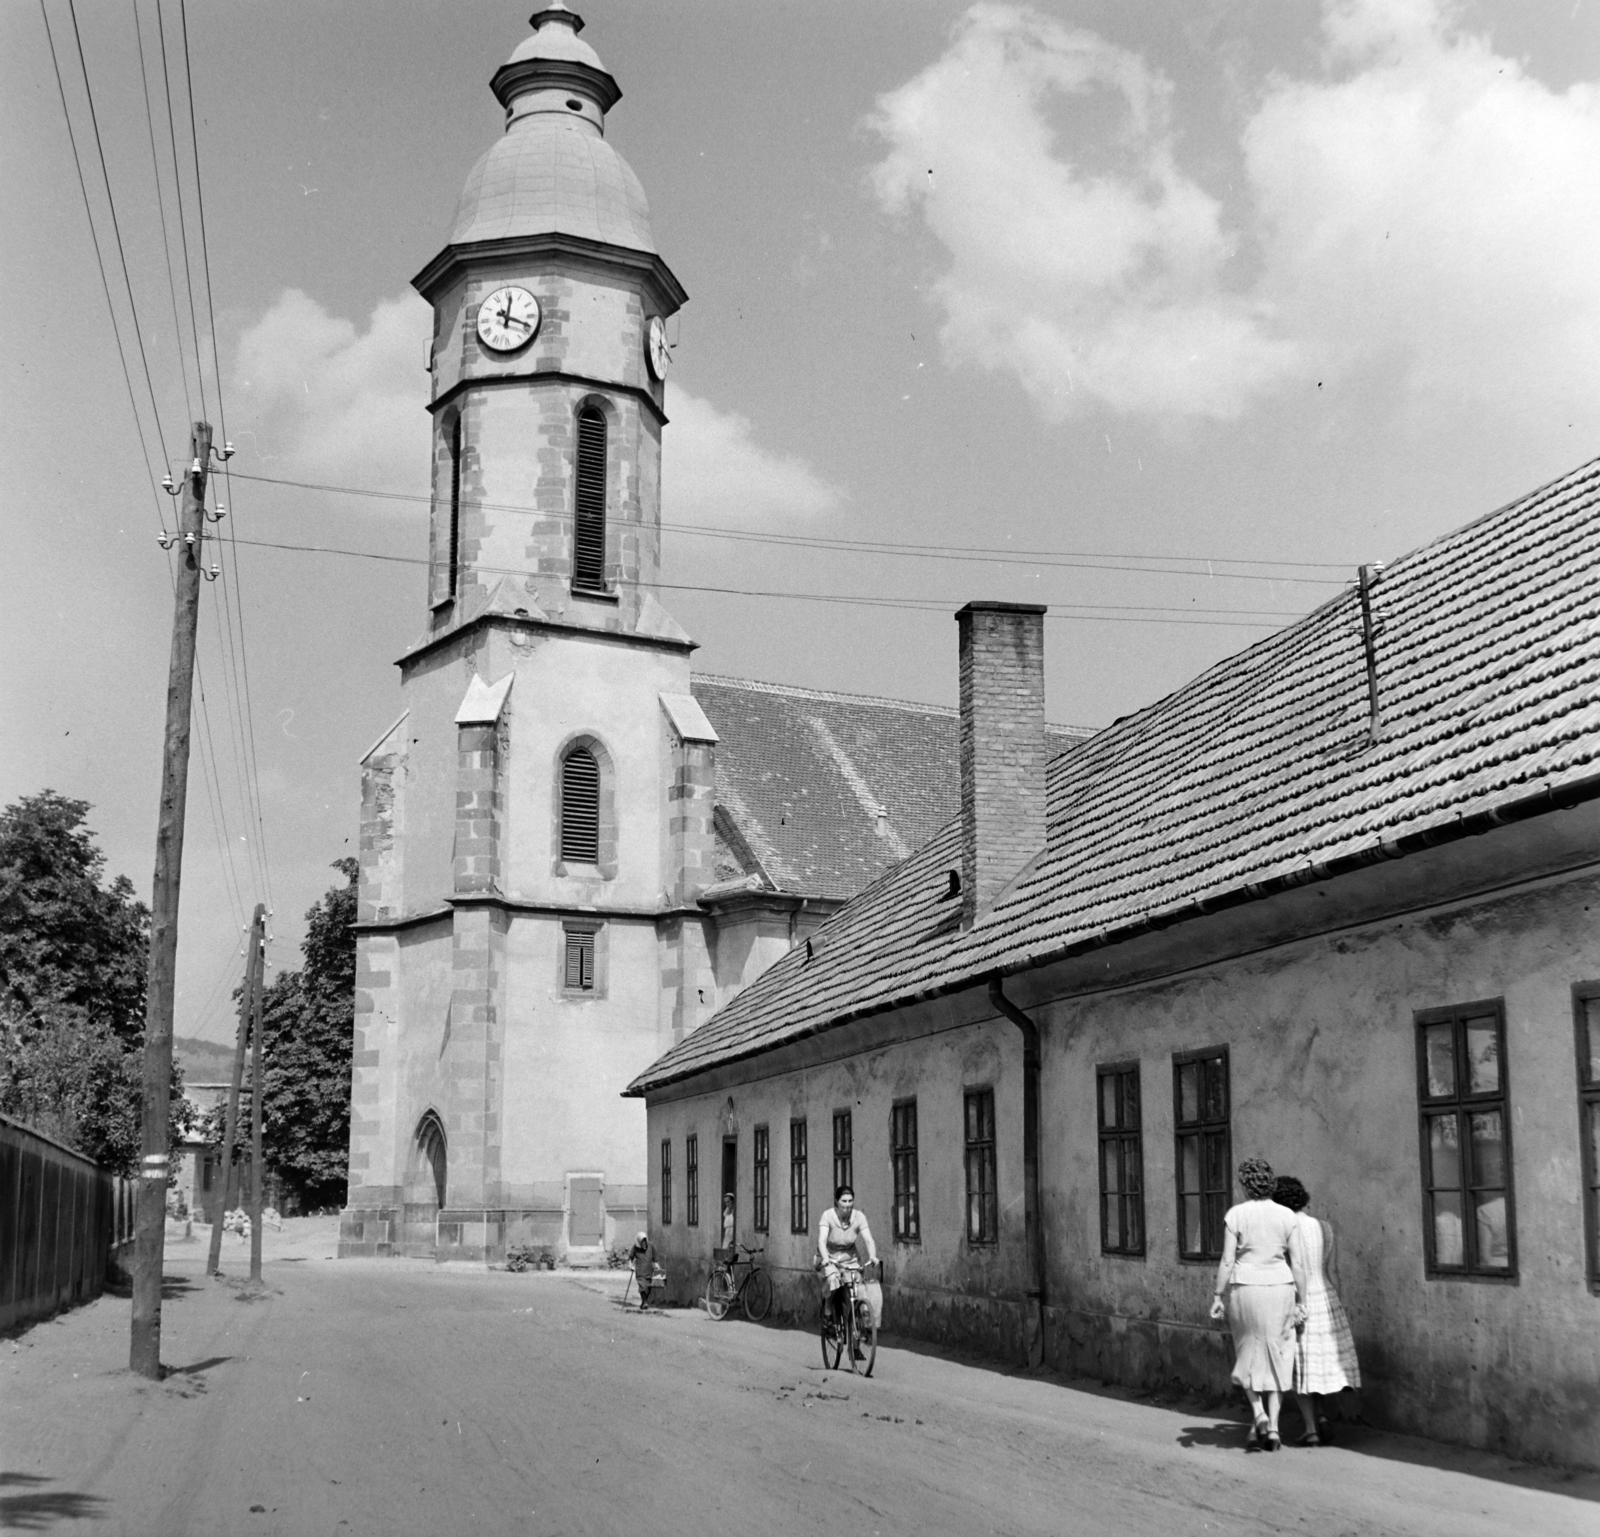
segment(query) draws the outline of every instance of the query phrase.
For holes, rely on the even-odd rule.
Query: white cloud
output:
[[[874,189],[886,210],[919,213],[950,258],[934,294],[950,359],[1014,373],[1048,417],[1092,406],[1166,416],[1232,417],[1290,377],[1357,372],[1416,410],[1475,404],[1536,420],[1600,399],[1600,91],[1586,83],[1555,93],[1481,38],[1461,33],[1440,0],[1326,0],[1323,18],[1325,61],[1316,80],[1271,79],[1239,143],[1249,187],[1241,228],[1225,229],[1218,202],[1176,167],[1168,114],[1171,86],[1138,56],[1019,7],[981,3],[965,14],[942,58],[880,103],[871,123],[889,149],[874,171]],[[1112,106],[1116,133],[1065,145],[1052,119],[1089,101]],[[1232,261],[1237,248],[1253,259],[1247,281]]]
[[[871,124],[891,148],[873,174],[878,198],[891,211],[919,210],[952,259],[934,294],[943,311],[942,341],[955,360],[1014,371],[1047,416],[1059,416],[1095,400],[1119,410],[1229,416],[1293,364],[1293,349],[1271,332],[1270,317],[1256,300],[1228,291],[1223,278],[1235,244],[1222,227],[1219,203],[1176,168],[1168,119],[1171,86],[1138,56],[1031,11],[1000,4],[979,4],[964,15],[943,58],[879,103]],[[1112,112],[1119,168],[1093,170],[1062,152],[1048,114],[1064,98]]]
[[[767,450],[756,441],[753,424],[741,414],[721,411],[710,402],[669,383],[666,401],[669,423],[663,438],[663,517],[672,522],[755,525],[818,516],[835,509],[842,500],[840,492],[817,476],[801,459]]]
[[[299,290],[290,289],[240,338],[234,390],[238,467],[267,474],[384,490],[427,494],[430,430],[425,353],[430,334],[430,308],[415,294],[379,302],[362,331]]]

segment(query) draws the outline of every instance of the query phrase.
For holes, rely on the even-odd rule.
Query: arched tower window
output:
[[[448,558],[446,595],[452,598],[458,593],[460,566],[460,534],[462,455],[462,418],[458,412],[452,420],[450,431]]]
[[[600,860],[600,769],[596,756],[588,747],[580,745],[573,748],[563,760],[561,770],[560,851],[562,860],[578,863],[598,864]]]
[[[606,583],[607,429],[605,417],[597,407],[589,405],[580,409],[577,418],[577,459],[574,522],[573,586],[603,590]]]

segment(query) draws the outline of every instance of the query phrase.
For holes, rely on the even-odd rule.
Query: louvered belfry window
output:
[[[447,597],[457,596],[460,570],[460,513],[462,462],[462,419],[457,415],[452,423],[450,446],[450,466]]]
[[[578,746],[567,755],[562,766],[560,831],[561,857],[564,861],[594,864],[599,863],[599,766],[595,755],[586,747]]]
[[[605,418],[597,408],[587,407],[579,412],[577,422],[577,470],[575,503],[573,585],[581,588],[604,589],[606,574],[606,471],[607,449]]]

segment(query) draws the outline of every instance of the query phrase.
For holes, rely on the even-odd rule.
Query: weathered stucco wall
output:
[[[1594,1465],[1600,1457],[1600,1302],[1585,1284],[1571,985],[1600,976],[1600,880],[1588,878],[1293,944],[1170,980],[1044,1007],[1044,1166],[1046,1233],[1057,1297],[1051,1343],[1063,1364],[1121,1382],[1224,1387],[1232,1356],[1204,1323],[1216,1268],[1176,1257],[1172,1053],[1223,1043],[1230,1048],[1233,1160],[1256,1154],[1303,1180],[1338,1235],[1340,1273],[1366,1380],[1362,1410],[1379,1423],[1513,1453]],[[1427,1280],[1424,1270],[1415,1011],[1494,998],[1504,999],[1518,1269],[1516,1280]],[[1142,1068],[1147,1254],[1141,1260],[1100,1254],[1094,1064],[1135,1058]]]
[[[1029,1308],[1024,1301],[1026,1263],[1021,1174],[1021,1043],[1014,1026],[998,1022],[862,1052],[857,1056],[688,1098],[651,1103],[649,1118],[651,1231],[678,1301],[689,1301],[705,1287],[712,1247],[719,1242],[723,1137],[738,1138],[737,1217],[740,1242],[766,1246],[765,1263],[773,1275],[779,1308],[802,1319],[815,1318],[819,1288],[811,1267],[817,1222],[832,1197],[832,1116],[837,1109],[852,1111],[854,1188],[885,1263],[885,1329],[969,1345],[1011,1359],[1025,1359]],[[995,1090],[1000,1240],[992,1247],[967,1243],[962,1093],[984,1087]],[[890,1153],[891,1106],[908,1097],[917,1099],[921,1238],[916,1244],[894,1242]],[[805,1232],[790,1232],[790,1120],[807,1117],[810,1202]],[[752,1132],[760,1123],[770,1129],[770,1225],[765,1235],[754,1230]],[[698,1226],[687,1225],[685,1137],[693,1131],[700,1140],[700,1217]],[[672,1222],[661,1224],[660,1144],[665,1137],[673,1143]]]

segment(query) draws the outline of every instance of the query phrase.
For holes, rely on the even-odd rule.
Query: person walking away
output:
[[[641,1309],[647,1306],[656,1286],[662,1284],[664,1277],[658,1280],[658,1270],[655,1251],[647,1233],[640,1230],[629,1252],[629,1259],[639,1291]]]
[[[824,1295],[823,1306],[836,1312],[849,1293],[842,1263],[853,1257],[864,1267],[876,1264],[879,1258],[866,1216],[854,1208],[854,1192],[851,1186],[842,1183],[836,1188],[834,1204],[823,1212],[818,1227],[818,1260],[823,1279]],[[875,1325],[881,1321],[875,1317],[873,1321]]]
[[[1267,1452],[1281,1447],[1279,1424],[1282,1395],[1293,1387],[1295,1344],[1293,1329],[1303,1320],[1307,1280],[1301,1229],[1293,1213],[1271,1199],[1277,1182],[1269,1163],[1256,1157],[1240,1163],[1236,1176],[1248,1199],[1229,1208],[1224,1217],[1224,1245],[1209,1316],[1227,1320],[1237,1356],[1231,1379],[1245,1390],[1253,1414],[1255,1442]]]
[[[1276,1180],[1273,1199],[1295,1214],[1305,1252],[1307,1287],[1305,1298],[1306,1317],[1297,1337],[1294,1390],[1306,1430],[1298,1444],[1316,1447],[1332,1439],[1330,1421],[1317,1405],[1317,1397],[1360,1387],[1360,1372],[1353,1334],[1337,1288],[1336,1243],[1331,1224],[1308,1213],[1309,1195],[1302,1182],[1292,1176],[1281,1176]]]

